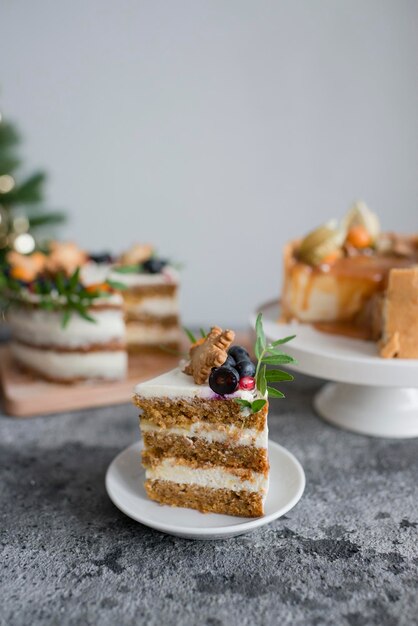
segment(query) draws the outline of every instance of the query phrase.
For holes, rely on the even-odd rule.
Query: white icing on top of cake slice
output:
[[[219,397],[207,384],[199,385],[195,383],[193,377],[185,374],[179,367],[150,380],[139,383],[134,390],[136,395],[146,398],[166,397],[167,398],[194,398],[213,399]],[[250,401],[262,396],[256,391],[248,391],[239,389],[232,394],[221,396],[227,399],[234,398],[241,398]]]
[[[110,279],[121,283],[125,285],[125,287],[130,288],[153,285],[175,284],[179,284],[179,274],[176,269],[170,266],[166,266],[161,272],[154,274],[144,272],[132,273],[125,273],[119,272],[114,267],[109,276]]]

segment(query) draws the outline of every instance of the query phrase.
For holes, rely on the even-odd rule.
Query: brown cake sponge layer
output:
[[[185,436],[152,432],[145,432],[142,434],[146,450],[145,454],[147,459],[153,459],[157,462],[166,457],[177,457],[200,466],[207,464],[219,465],[229,468],[245,468],[262,473],[267,474],[269,467],[267,450],[263,448],[258,448],[251,446],[237,445],[221,442],[209,442],[199,438],[190,438]]]
[[[169,329],[179,327],[179,319],[177,315],[172,315],[160,316],[147,313],[137,312],[134,307],[131,310],[128,306],[125,311],[125,319],[127,323],[132,322],[136,324],[141,324],[146,327],[151,326],[158,326],[164,329]]]
[[[194,485],[182,484],[161,480],[145,480],[145,489],[149,498],[163,504],[172,506],[192,508],[204,513],[214,513],[245,517],[259,517],[264,514],[262,496],[258,493],[243,491],[238,492],[226,489],[216,489]]]
[[[253,428],[260,431],[264,430],[268,411],[268,402],[259,412],[246,416],[242,413],[240,405],[232,400],[227,400],[219,398],[209,399],[196,398],[188,399],[178,398],[174,399],[166,398],[144,398],[135,394],[133,402],[144,411],[142,418],[161,428],[178,427],[189,427],[191,423],[198,421],[205,421],[212,424],[232,424],[244,428]]]
[[[13,341],[19,344],[35,349],[43,351],[63,353],[77,353],[84,354],[94,352],[106,352],[125,351],[126,347],[124,341],[113,340],[102,343],[93,343],[77,346],[76,347],[67,345],[45,344],[38,344],[23,340],[14,336]]]
[[[177,284],[168,283],[167,284],[149,285],[138,285],[129,287],[122,292],[123,298],[125,303],[139,303],[142,299],[152,297],[168,296],[175,297],[177,290]]]
[[[165,356],[170,355],[178,355],[180,350],[180,342],[159,342],[158,344],[154,344],[131,343],[128,337],[127,349],[132,355],[136,354],[145,355],[147,354],[152,355],[164,354]]]

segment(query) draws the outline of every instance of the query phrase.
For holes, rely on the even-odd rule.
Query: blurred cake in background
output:
[[[125,328],[122,297],[107,278],[107,271],[89,259],[88,255],[72,243],[52,242],[45,252],[37,251],[29,255],[23,255],[13,251],[8,253],[5,264],[0,268],[0,297],[7,306],[6,316],[11,332],[11,350],[16,361],[26,369],[52,381],[71,382],[92,379],[122,379],[127,373],[127,355],[125,345]]]
[[[412,305],[410,300],[407,304],[407,294],[413,301],[418,299],[418,285],[411,276],[403,281],[398,277],[418,264],[418,236],[381,232],[378,217],[362,202],[357,202],[348,212],[341,222],[333,221],[317,228],[302,239],[289,242],[284,248],[284,279],[281,298],[281,316],[283,321],[311,322],[318,330],[353,337],[378,341],[381,348],[381,356],[418,358],[418,336],[413,349],[384,349],[389,340],[385,330],[387,309],[391,291],[388,287],[392,279],[392,273],[397,270],[393,280],[397,280],[397,285],[411,285],[403,299],[399,297],[399,286],[395,304],[393,298],[390,306],[392,323],[391,338],[396,331],[403,335],[405,328],[395,328],[393,324],[404,325],[407,317],[402,312]],[[393,312],[395,306],[397,310],[396,317]]]
[[[113,282],[121,283],[124,287],[122,293],[124,304],[128,350],[134,352],[152,352],[161,349],[168,349],[177,350],[181,337],[178,296],[179,280],[179,273],[169,262],[155,256],[153,246],[137,244],[120,256],[113,268],[110,276]]]

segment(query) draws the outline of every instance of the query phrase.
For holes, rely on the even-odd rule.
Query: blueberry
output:
[[[243,359],[245,360],[241,360],[236,364],[236,368],[240,375],[240,378],[249,376],[250,377],[254,377],[256,369],[256,368],[253,362],[247,359]]]
[[[169,262],[165,260],[152,257],[143,263],[143,268],[147,273],[154,274],[160,273],[168,263]]]
[[[230,355],[228,355],[226,360],[223,365],[223,366],[235,368],[236,366],[236,362],[234,358]]]
[[[246,359],[250,359],[248,351],[243,347],[241,346],[235,345],[230,348],[229,347],[228,354],[230,355],[234,358],[236,362]]]
[[[213,368],[209,378],[209,386],[217,395],[224,395],[233,393],[236,389],[238,385],[240,376],[236,369],[231,367],[222,366],[217,368]]]
[[[93,254],[89,254],[89,259],[94,262],[98,264],[112,263],[113,259],[111,254],[107,252],[102,252],[104,253]]]

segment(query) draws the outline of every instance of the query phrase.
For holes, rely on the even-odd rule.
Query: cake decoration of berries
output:
[[[240,404],[242,408],[253,413],[260,411],[266,404],[269,397],[280,398],[285,397],[283,393],[271,385],[271,383],[289,381],[293,380],[293,376],[287,372],[280,369],[272,369],[279,365],[291,365],[296,362],[292,357],[282,351],[281,346],[291,340],[293,336],[270,343],[265,338],[261,314],[257,317],[256,328],[256,340],[254,351],[256,362],[252,360],[249,352],[243,345],[231,345],[235,337],[235,333],[229,330],[224,331],[218,327],[213,327],[209,333],[201,332],[201,337],[197,340],[192,332],[185,329],[188,336],[192,343],[190,350],[189,360],[183,369],[185,373],[193,376],[195,383],[200,385],[207,384],[216,395],[221,397],[232,396]]]
[[[239,379],[239,388],[241,389],[250,391],[254,389],[256,385],[255,378],[251,376],[245,376]]]
[[[218,395],[228,395],[235,392],[240,382],[239,374],[235,368],[228,366],[222,366],[217,368],[213,368],[209,377],[209,386]]]
[[[152,274],[157,274],[162,272],[164,268],[168,265],[168,261],[158,258],[152,257],[144,262],[142,266],[145,272]]]

